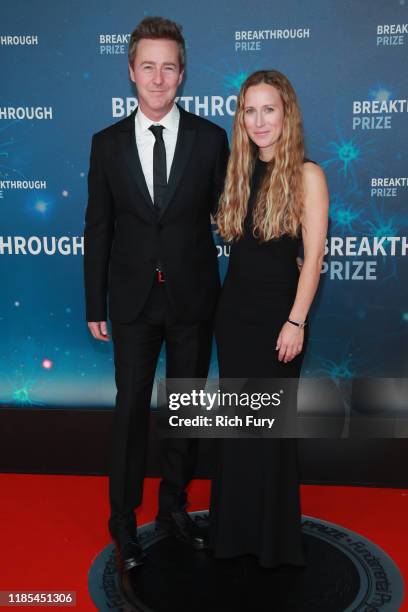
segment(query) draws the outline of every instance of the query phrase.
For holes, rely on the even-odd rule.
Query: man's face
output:
[[[129,66],[130,78],[136,85],[139,105],[143,113],[151,119],[156,121],[160,119],[170,111],[174,103],[178,86],[182,82],[184,71],[180,69],[178,46],[176,41],[165,39],[141,39],[138,44],[133,64]]]

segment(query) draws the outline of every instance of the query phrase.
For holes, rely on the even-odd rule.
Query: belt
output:
[[[156,268],[156,280],[160,283],[164,283],[165,281],[165,279],[164,274],[162,270],[158,268]]]

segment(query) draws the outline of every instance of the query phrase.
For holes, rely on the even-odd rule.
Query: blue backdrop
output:
[[[0,253],[1,278],[0,323],[0,401],[4,404],[63,407],[112,406],[114,401],[112,347],[92,340],[85,324],[82,270],[84,213],[91,134],[128,114],[137,102],[127,70],[127,44],[131,30],[146,15],[162,15],[182,23],[188,50],[187,75],[178,100],[186,109],[206,117],[230,131],[238,88],[248,74],[259,68],[275,68],[287,74],[298,93],[303,113],[308,156],[325,168],[331,195],[330,228],[321,286],[313,308],[311,339],[302,373],[307,376],[356,377],[403,377],[407,371],[407,197],[408,75],[406,69],[408,37],[408,0],[316,0],[306,3],[301,0],[233,1],[198,3],[118,0],[27,1],[15,0],[0,7],[0,47],[2,71],[0,102]],[[221,271],[225,273],[229,251],[219,245]],[[216,374],[215,358],[211,374]]]

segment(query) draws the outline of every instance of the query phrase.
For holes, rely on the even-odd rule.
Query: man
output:
[[[110,515],[109,530],[115,543],[120,570],[125,571],[142,563],[144,555],[137,537],[134,509],[141,504],[152,385],[162,342],[166,344],[166,376],[173,378],[203,378],[207,376],[211,349],[212,317],[219,289],[217,255],[211,232],[210,213],[214,211],[223,185],[228,155],[228,144],[225,131],[208,121],[187,112],[175,104],[176,91],[183,79],[185,63],[185,44],[179,25],[155,16],[143,20],[132,33],[129,45],[129,73],[137,89],[138,107],[129,117],[93,135],[89,174],[89,197],[86,217],[84,258],[87,322],[94,338],[108,342],[107,299],[112,327],[117,392],[109,472]],[[197,450],[197,439],[163,441],[159,508],[156,525],[198,549],[206,544],[185,509],[187,499],[185,489],[193,474]]]

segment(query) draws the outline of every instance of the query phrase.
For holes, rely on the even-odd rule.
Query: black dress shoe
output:
[[[161,531],[163,531],[168,535],[173,536],[191,546],[196,550],[201,550],[207,548],[208,544],[205,537],[188,513],[183,509],[167,514],[159,514],[156,518],[156,528]]]
[[[122,574],[130,570],[143,564],[147,555],[143,550],[139,541],[136,535],[124,537],[122,536],[111,536],[115,546],[117,566],[119,570]]]

